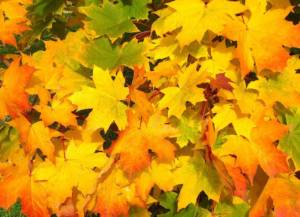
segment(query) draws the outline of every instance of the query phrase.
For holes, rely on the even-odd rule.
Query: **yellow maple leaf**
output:
[[[52,99],[51,106],[47,103],[49,105],[44,105],[36,106],[37,110],[41,112],[41,118],[47,127],[48,126],[52,124],[52,123],[57,122],[65,126],[72,125],[72,126],[76,126],[77,125],[76,118],[75,114],[71,112],[75,110],[75,106],[70,103],[69,101],[65,100]]]
[[[203,191],[207,194],[209,198],[218,201],[221,193],[222,185],[216,170],[212,165],[208,165],[204,160],[202,156],[197,154],[193,157],[188,157],[186,156],[178,158],[178,162],[177,169],[173,171],[175,179],[176,184],[184,184],[180,192],[178,199],[178,209],[184,208],[191,203],[195,203],[198,196],[201,191]]]
[[[31,125],[28,136],[28,139],[25,146],[25,150],[30,153],[33,153],[37,150],[35,149],[39,149],[51,160],[55,159],[54,158],[54,153],[55,149],[54,145],[51,140],[51,138],[53,135],[52,131],[44,125],[42,121],[40,121]]]
[[[49,161],[43,162],[36,167],[33,172],[34,181],[44,181],[44,186],[47,190],[49,206],[56,212],[58,211],[60,206],[67,198],[72,196],[73,188],[77,188],[82,194],[86,196],[93,193],[96,189],[98,174],[93,169],[96,167],[100,169],[104,166],[108,159],[105,153],[101,152],[94,153],[100,144],[94,143],[83,143],[77,144],[72,140],[68,145],[68,146],[65,152],[62,156],[56,158],[56,163],[54,164]]]
[[[182,27],[181,31],[177,34],[177,39],[181,47],[182,46],[187,45],[196,40],[200,42],[204,36],[205,32],[209,30],[217,34],[218,34],[222,31],[225,24],[234,19],[236,14],[240,13],[245,10],[244,6],[238,2],[234,2],[225,0],[213,0],[206,4],[201,0],[192,0],[187,3],[185,0],[177,0],[167,4],[169,8],[165,9],[165,14],[155,22],[152,28],[160,34],[172,31],[178,28]]]
[[[59,99],[75,92],[79,90],[82,85],[88,85],[92,82],[81,73],[78,73],[79,63],[76,61],[78,53],[77,51],[81,49],[82,43],[81,41],[83,36],[82,30],[77,32],[68,34],[65,40],[49,41],[45,41],[45,50],[36,52],[31,56],[27,56],[23,54],[23,59],[27,58],[26,59],[29,65],[34,67],[36,70],[33,77],[29,91],[33,94],[39,93],[38,88],[44,88],[48,90],[55,91],[55,96]]]
[[[82,90],[74,93],[70,98],[72,103],[78,106],[78,110],[88,109],[92,108],[93,110],[89,115],[87,119],[87,125],[89,129],[95,130],[101,128],[107,130],[112,122],[114,121],[120,129],[124,129],[127,123],[127,118],[126,114],[127,106],[120,100],[125,100],[129,92],[128,88],[124,87],[124,79],[121,73],[118,74],[114,80],[111,77],[109,72],[103,70],[95,65],[93,72],[93,80],[96,88],[86,86],[82,87]]]
[[[217,105],[213,108],[213,112],[217,113],[216,114],[212,119],[216,129],[218,131],[224,128],[234,121],[237,117],[236,113],[232,107],[232,106],[228,104],[223,104],[225,105]]]

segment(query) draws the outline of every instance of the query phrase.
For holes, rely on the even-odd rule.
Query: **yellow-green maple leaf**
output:
[[[201,101],[204,101],[205,99],[202,89],[196,86],[201,83],[206,81],[206,73],[201,73],[196,70],[196,65],[193,65],[185,69],[183,73],[179,74],[178,83],[178,87],[168,87],[160,91],[166,95],[160,100],[158,105],[160,109],[168,107],[169,109],[168,114],[169,116],[173,115],[180,118],[186,107],[186,102],[190,102],[194,104]]]
[[[268,79],[262,76],[258,76],[258,80],[254,81],[249,84],[248,88],[257,90],[259,95],[258,96],[259,99],[263,100],[266,105],[272,106],[277,100],[286,106],[295,107],[300,105],[300,93],[299,89],[300,75],[296,72],[300,67],[300,62],[298,57],[293,57],[288,60],[288,62],[286,67],[282,73],[273,76]]]
[[[173,123],[179,131],[179,135],[177,136],[176,143],[182,148],[188,145],[189,141],[190,142],[194,144],[197,143],[200,137],[200,132],[202,127],[201,124],[199,116],[200,116],[198,112],[194,112],[191,110],[187,110],[182,116],[180,119],[175,118],[171,119],[171,123]]]
[[[92,130],[103,128],[107,130],[112,122],[114,121],[120,129],[124,129],[126,125],[127,121],[126,111],[127,107],[121,100],[125,100],[129,92],[128,88],[124,87],[124,79],[121,73],[118,74],[114,80],[111,77],[109,72],[105,71],[98,67],[94,65],[93,76],[93,80],[96,88],[85,86],[82,89],[82,90],[75,93],[70,97],[71,102],[76,105],[77,105],[79,110],[88,109],[92,108],[93,110],[89,115],[87,119],[87,127]]]
[[[207,194],[209,198],[218,201],[221,192],[222,186],[221,182],[219,178],[216,169],[212,165],[208,165],[204,160],[201,155],[197,154],[193,157],[179,157],[178,168],[173,172],[176,184],[184,184],[180,192],[178,199],[178,209],[184,208],[191,203],[195,203],[198,196],[201,191],[203,191]]]

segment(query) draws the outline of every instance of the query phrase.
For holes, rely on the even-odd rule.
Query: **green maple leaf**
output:
[[[176,212],[177,198],[178,195],[176,193],[172,192],[167,192],[165,193],[160,195],[159,200],[161,206],[169,210],[167,213],[161,214],[157,216],[159,217],[173,217]]]
[[[297,112],[293,114],[285,114],[285,119],[286,123],[289,127],[289,131],[287,135],[283,138],[280,140],[279,147],[281,149],[289,155],[293,160],[297,169],[300,168],[300,145],[299,147],[300,141],[300,113],[298,112]]]
[[[88,7],[81,8],[81,11],[88,17],[88,21],[86,23],[86,27],[88,30],[88,32],[93,32],[96,37],[104,35],[108,35],[110,37],[118,37],[125,32],[130,32],[135,30],[135,25],[131,22],[130,15],[122,4],[113,4],[109,2],[105,2],[101,8],[93,4]]]
[[[0,160],[5,161],[9,157],[10,153],[19,148],[19,135],[16,129],[12,127],[5,123],[1,123],[0,121]]]
[[[110,2],[105,1],[101,7],[94,4],[90,4],[89,6],[81,8],[81,12],[85,14],[88,18],[85,24],[87,32],[94,36],[94,38],[101,36],[106,35],[113,38],[117,38],[126,32],[138,31],[137,30],[131,19],[147,19],[149,9],[146,7],[150,0],[132,0],[129,4],[125,4],[120,3],[114,4]]]
[[[199,118],[197,118],[199,114],[191,111],[187,111],[189,112],[184,112],[184,113],[180,119],[173,117],[171,119],[172,123],[179,129],[180,135],[177,137],[176,142],[181,148],[185,147],[189,143],[187,142],[196,143],[199,138],[200,133],[201,129],[201,126]]]
[[[50,14],[54,12],[60,8],[64,2],[63,0],[33,0],[33,4],[29,7],[30,15],[41,17],[45,17]]]
[[[150,0],[132,0],[130,4],[124,6],[127,13],[131,18],[140,19],[147,19],[149,10],[149,8],[147,8],[147,4],[151,2]]]
[[[247,203],[232,204],[226,203],[218,203],[214,211],[217,216],[228,217],[244,217],[248,216],[249,206]]]
[[[121,65],[131,66],[143,62],[143,58],[142,54],[143,50],[143,44],[135,42],[136,41],[131,41],[123,46],[124,47],[113,46],[107,38],[100,38],[93,41],[87,45],[86,50],[82,56],[84,62],[87,66],[91,68],[95,65],[100,67],[104,69],[111,69]]]
[[[21,213],[21,203],[19,199],[15,204],[13,204],[10,208],[6,210],[2,208],[0,208],[0,216],[3,217],[27,217]]]
[[[186,207],[182,209],[180,209],[177,213],[177,197],[178,197],[177,193],[173,192],[164,192],[166,193],[160,195],[159,200],[160,205],[169,210],[165,213],[157,215],[159,216],[157,217],[209,217],[211,213],[207,210],[200,207],[198,207],[192,204],[190,204]]]

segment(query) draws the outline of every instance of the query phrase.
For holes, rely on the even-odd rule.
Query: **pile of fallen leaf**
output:
[[[0,0],[0,216],[57,217],[236,217],[300,217],[300,7],[300,0],[188,0]]]

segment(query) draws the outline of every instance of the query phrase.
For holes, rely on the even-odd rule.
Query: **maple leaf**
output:
[[[164,61],[160,63],[155,67],[154,71],[150,71],[145,73],[145,77],[146,76],[148,80],[150,80],[153,86],[156,87],[160,87],[164,81],[168,78],[170,78],[175,77],[180,70],[180,68],[177,63],[172,61],[173,62],[168,61]]]
[[[5,0],[0,2],[0,10],[2,10],[5,14],[6,17],[10,19],[16,19],[21,18],[25,20],[27,19],[25,17],[27,12],[26,7],[26,6],[32,3],[32,1],[30,0],[17,0],[9,1]]]
[[[248,216],[249,205],[247,203],[243,202],[239,202],[235,204],[230,204],[226,202],[222,202],[224,203],[218,203],[214,211],[217,216],[231,217],[235,217],[239,216],[240,217],[244,217]]]
[[[226,159],[231,160],[233,154],[236,158],[236,161],[233,163],[230,162],[234,168],[235,167],[238,166],[248,176],[252,184],[253,180],[253,179],[256,173],[257,165],[258,167],[259,161],[258,157],[256,154],[255,148],[253,144],[252,144],[247,140],[242,137],[234,135],[231,135],[226,137],[227,141],[223,144],[222,144],[221,148],[215,150],[215,153],[224,161],[226,161]]]
[[[196,70],[196,65],[192,65],[184,70],[183,72],[178,75],[178,87],[169,87],[165,88],[160,92],[164,93],[164,97],[159,101],[158,107],[161,109],[168,107],[169,108],[168,113],[169,117],[173,115],[180,118],[182,114],[186,108],[186,102],[190,102],[194,104],[201,101],[205,100],[203,89],[200,89],[197,85],[206,81],[206,73],[201,73]]]
[[[25,148],[26,151],[32,154],[37,150],[35,149],[40,149],[50,160],[54,160],[54,155],[55,149],[54,145],[51,140],[51,137],[55,135],[50,130],[50,129],[46,127],[45,126],[42,121],[40,121],[31,125],[26,143]]]
[[[95,65],[93,72],[93,80],[96,88],[86,86],[82,87],[81,91],[76,92],[69,98],[73,104],[77,105],[79,110],[87,109],[92,108],[93,110],[89,115],[87,119],[87,125],[89,129],[95,130],[103,127],[106,131],[114,120],[119,129],[124,129],[126,125],[127,121],[126,114],[127,106],[120,101],[125,99],[129,93],[128,88],[124,87],[125,80],[120,72],[113,81],[109,72],[103,70]]]
[[[169,1],[131,0],[84,0],[79,2],[55,0],[0,0],[0,193],[0,215],[10,215],[8,208],[19,198],[16,216],[22,213],[28,217],[59,216],[148,217],[152,215],[162,217],[187,217],[220,215],[230,217],[258,217],[273,215],[277,217],[298,217],[300,188],[298,173],[288,174],[299,169],[298,133],[300,100],[299,83],[299,26],[297,16],[298,5],[288,0],[177,0]]]
[[[210,212],[205,209],[197,207],[192,204],[188,205],[186,208],[182,209],[178,212],[176,212],[177,204],[177,194],[173,192],[167,192],[165,193],[160,195],[159,199],[160,205],[169,210],[168,212],[161,214],[158,215],[158,217],[184,217],[186,216],[195,217],[199,215],[202,216],[210,216]]]
[[[49,41],[45,41],[45,51],[39,51],[34,53],[33,56],[27,56],[23,55],[23,59],[27,58],[26,59],[29,65],[33,66],[36,70],[33,76],[30,88],[28,88],[28,92],[32,94],[38,94],[41,100],[41,89],[51,90],[55,92],[55,99],[61,100],[62,97],[65,97],[72,93],[79,90],[80,86],[90,84],[90,80],[86,77],[84,73],[77,72],[81,65],[77,61],[79,55],[77,51],[82,49],[82,45],[83,31],[77,31],[77,32],[68,34],[65,40]],[[47,105],[48,101],[44,103]],[[50,96],[48,100],[50,102]]]
[[[160,35],[164,33],[172,31],[180,27],[183,27],[176,37],[181,47],[182,46],[187,45],[196,40],[200,42],[204,36],[205,32],[209,30],[217,34],[221,33],[225,25],[230,21],[235,20],[235,15],[244,11],[245,7],[238,2],[233,2],[225,0],[214,0],[206,4],[201,0],[194,0],[190,1],[187,5],[185,0],[177,0],[167,4],[168,8],[164,10],[165,14],[155,22],[153,27]]]
[[[253,128],[251,132],[251,136],[250,141],[240,136],[232,135],[226,137],[227,141],[218,149],[215,149],[214,152],[224,161],[232,167],[239,167],[248,177],[252,184],[257,168],[259,164],[268,175],[273,176],[279,173],[284,172],[288,172],[288,168],[286,156],[278,149],[273,145],[273,142],[283,137],[287,130],[287,128],[275,121],[271,121],[265,122],[261,121],[257,126]],[[272,125],[272,128],[268,127]],[[234,162],[233,160],[234,155]]]
[[[57,10],[62,6],[63,2],[63,1],[60,0],[58,1],[49,0],[51,1],[40,0],[36,0],[35,2],[34,0],[28,9],[30,13],[29,14],[30,16],[44,18],[42,19],[46,19],[47,16]]]
[[[96,143],[80,143],[78,146],[74,141],[70,141],[65,152],[65,158],[62,156],[56,158],[56,163],[54,164],[49,161],[46,161],[38,165],[33,171],[33,178],[37,181],[42,182],[47,190],[48,200],[49,204],[54,211],[57,212],[61,204],[64,203],[67,198],[72,196],[72,192],[73,188],[77,188],[84,196],[94,193],[96,187],[98,175],[93,169],[96,167],[100,169],[104,166],[107,161],[107,158],[105,154],[100,152],[95,153],[99,145]]]
[[[11,165],[7,165],[5,168],[0,171],[2,178],[0,183],[0,187],[2,194],[0,197],[0,206],[6,208],[7,208],[20,198],[22,207],[22,212],[28,217],[48,217],[49,213],[47,207],[47,203],[45,199],[47,197],[45,189],[38,183],[34,180],[30,174],[29,160],[21,152],[18,156],[18,161]]]
[[[236,119],[237,117],[236,113],[230,104],[226,104],[222,105],[217,105],[213,108],[213,112],[217,113],[216,114],[212,119],[216,130],[217,131],[222,129],[229,125],[232,121]]]
[[[296,217],[300,215],[300,205],[299,201],[300,195],[300,185],[299,181],[294,177],[277,177],[275,178],[270,178],[264,188],[253,208],[250,210],[249,217],[260,217],[264,216],[268,209],[267,205],[269,198],[272,200],[274,208],[274,216],[291,217]]]
[[[130,1],[126,4],[124,4],[124,7],[127,12],[131,18],[142,19],[147,19],[148,17],[149,8],[146,6],[152,1],[148,0],[134,0]]]
[[[233,90],[233,88],[230,84],[229,82],[231,81],[230,79],[226,77],[224,73],[221,73],[216,75],[216,79],[212,79],[211,81],[211,85],[215,88],[220,88],[221,90],[221,88],[231,91]]]
[[[132,191],[130,188],[128,179],[126,178],[121,170],[115,170],[98,186],[96,206],[94,210],[100,213],[104,217],[114,217],[123,216],[128,217],[129,207],[128,199],[131,199],[130,191]]]
[[[0,41],[1,41],[5,44],[9,44],[15,46],[17,45],[17,42],[15,36],[24,32],[30,29],[31,28],[27,25],[26,10],[24,5],[22,5],[26,2],[18,1],[1,1],[0,4]]]
[[[101,214],[101,216],[110,217],[129,216],[129,212],[134,205],[137,208],[146,208],[146,200],[153,184],[147,173],[143,173],[135,179],[129,179],[123,171],[118,167],[114,167],[109,174],[103,176],[101,182],[98,186],[96,194],[97,195],[95,207],[93,209]],[[148,212],[142,212],[147,216]]]
[[[0,123],[0,160],[4,162],[7,160],[9,160],[12,153],[18,149],[20,144],[19,141],[19,134],[17,130],[11,126],[5,123]]]
[[[249,118],[243,117],[242,118],[238,118],[232,122],[234,129],[235,130],[237,135],[242,136],[250,140],[251,138],[251,133],[252,129],[256,126],[253,120]]]
[[[251,16],[248,20],[245,16],[243,21],[235,20],[227,24],[224,30],[224,35],[230,39],[238,41],[238,46],[236,52],[236,57],[240,60],[240,64],[243,77],[252,70],[256,69],[259,74],[264,69],[269,69],[275,71],[282,71],[286,65],[289,55],[287,50],[282,46],[293,47],[300,47],[300,39],[298,36],[300,29],[300,25],[294,25],[286,20],[284,19],[290,11],[290,8],[281,9],[281,8],[266,10],[267,6],[267,1],[246,0],[246,5],[250,8]],[[275,21],[276,25],[273,25]],[[279,28],[282,31],[278,31]],[[270,37],[271,34],[274,37]]]
[[[113,46],[110,41],[106,38],[100,38],[88,43],[83,47],[84,51],[81,56],[83,64],[89,67],[95,65],[104,69],[111,69],[116,67],[120,65],[133,66],[131,65],[139,64],[143,62],[143,58],[142,53],[144,48],[142,43],[138,43],[134,41],[131,41],[122,47],[117,46]]]
[[[149,168],[149,176],[153,183],[151,184],[156,184],[158,187],[164,191],[171,191],[176,184],[174,175],[172,172],[173,168],[174,170],[174,165],[166,162],[165,163],[161,162],[160,163],[155,160],[153,160]]]
[[[140,67],[134,67],[134,74],[132,83],[129,87],[129,96],[130,100],[134,101],[135,105],[134,106],[135,110],[141,115],[142,119],[146,122],[148,121],[151,114],[153,113],[154,109],[152,104],[149,100],[149,99],[148,95],[144,92],[137,89],[146,82],[145,72],[145,68],[144,67],[138,68]]]
[[[40,110],[41,114],[41,118],[47,127],[55,122],[59,123],[65,126],[72,125],[72,126],[76,126],[77,124],[76,120],[76,116],[71,112],[75,110],[75,108],[70,102],[66,100],[62,102],[58,100],[52,100],[51,105],[51,107],[47,105],[42,105],[36,110]]]
[[[17,202],[10,207],[8,208],[10,209],[5,210],[2,208],[0,208],[0,215],[4,217],[16,216],[23,217],[27,217],[21,213],[21,204],[19,199]]]
[[[263,168],[268,175],[273,176],[279,173],[289,172],[289,168],[287,164],[287,158],[285,154],[274,146],[273,142],[282,138],[286,134],[288,130],[286,126],[279,123],[279,122],[272,120],[274,121],[262,121],[258,123],[256,127],[252,131],[251,136],[254,146],[255,144],[256,155],[258,156],[261,167]]]
[[[268,106],[273,106],[276,101],[278,101],[285,105],[285,106],[292,107],[295,105],[300,105],[300,93],[298,89],[298,85],[300,81],[300,75],[296,72],[300,67],[300,62],[298,58],[292,58],[288,60],[287,65],[283,72],[268,79],[260,76],[258,80],[254,81],[249,84],[249,88],[257,90],[259,95],[259,98],[265,102]]]
[[[27,65],[21,65],[21,60],[22,59],[18,58],[12,62],[9,67],[5,72],[3,76],[3,84],[0,90],[0,117],[4,117],[6,115],[11,115],[13,118],[31,109],[31,105],[29,103],[28,99],[28,95],[25,91],[25,88],[28,84],[31,78],[32,74],[34,70],[33,68]]]
[[[232,181],[234,185],[234,189],[233,193],[234,195],[244,199],[248,198],[247,197],[249,180],[245,175],[239,167],[236,167],[229,164],[226,163],[228,162],[224,162],[224,164],[229,176],[232,178]]]
[[[148,123],[146,124],[140,121],[140,119],[133,113],[129,112],[128,117],[128,125],[125,130],[120,132],[118,139],[112,144],[111,150],[112,154],[120,154],[120,159],[118,162],[121,166],[123,170],[129,174],[133,174],[138,172],[142,170],[150,164],[151,160],[150,150],[156,154],[159,160],[165,161],[169,161],[173,159],[175,155],[175,146],[165,138],[170,137],[175,137],[178,131],[166,123],[166,118],[158,113],[154,113],[149,119]]]
[[[221,193],[222,185],[217,172],[215,168],[211,165],[206,164],[202,156],[201,155],[197,155],[193,157],[179,157],[178,162],[178,168],[173,172],[174,174],[176,184],[184,184],[180,192],[178,199],[178,210],[185,207],[191,203],[195,203],[198,196],[201,191],[203,191],[207,194],[209,198],[218,201]]]
[[[180,135],[177,136],[176,142],[181,148],[185,146],[190,142],[194,144],[196,143],[200,136],[201,127],[200,122],[200,120],[196,117],[200,114],[191,111],[187,111],[185,115],[184,113],[180,119],[175,118],[172,120],[171,118],[171,123],[174,124],[179,131]]]
[[[95,38],[100,36],[106,34],[111,37],[117,37],[121,35],[125,32],[137,31],[130,19],[130,15],[126,9],[121,3],[116,4],[110,3],[112,2],[105,1],[101,8],[93,4],[80,10],[90,19],[86,23],[86,29],[91,31],[94,38]]]
[[[233,67],[233,65],[231,61],[234,57],[233,53],[234,49],[234,48],[225,46],[227,45],[225,44],[227,43],[221,42],[219,43],[213,47],[209,47],[202,45],[201,46],[202,49],[205,49],[205,53],[200,56],[200,60],[201,66],[200,71],[209,73],[211,77],[211,84],[213,85],[213,81],[217,82],[224,81],[225,79],[225,83],[227,83],[231,81],[236,81],[236,71]],[[228,87],[229,89],[231,92],[231,88]],[[224,78],[225,75],[227,79]],[[226,80],[229,79],[229,81]]]
[[[294,113],[296,114],[286,114],[285,117],[286,123],[289,127],[289,131],[287,135],[282,138],[279,143],[279,148],[289,155],[293,160],[297,169],[299,168],[300,164],[300,152],[298,148],[300,132],[299,133],[300,121],[300,116],[299,112]]]

